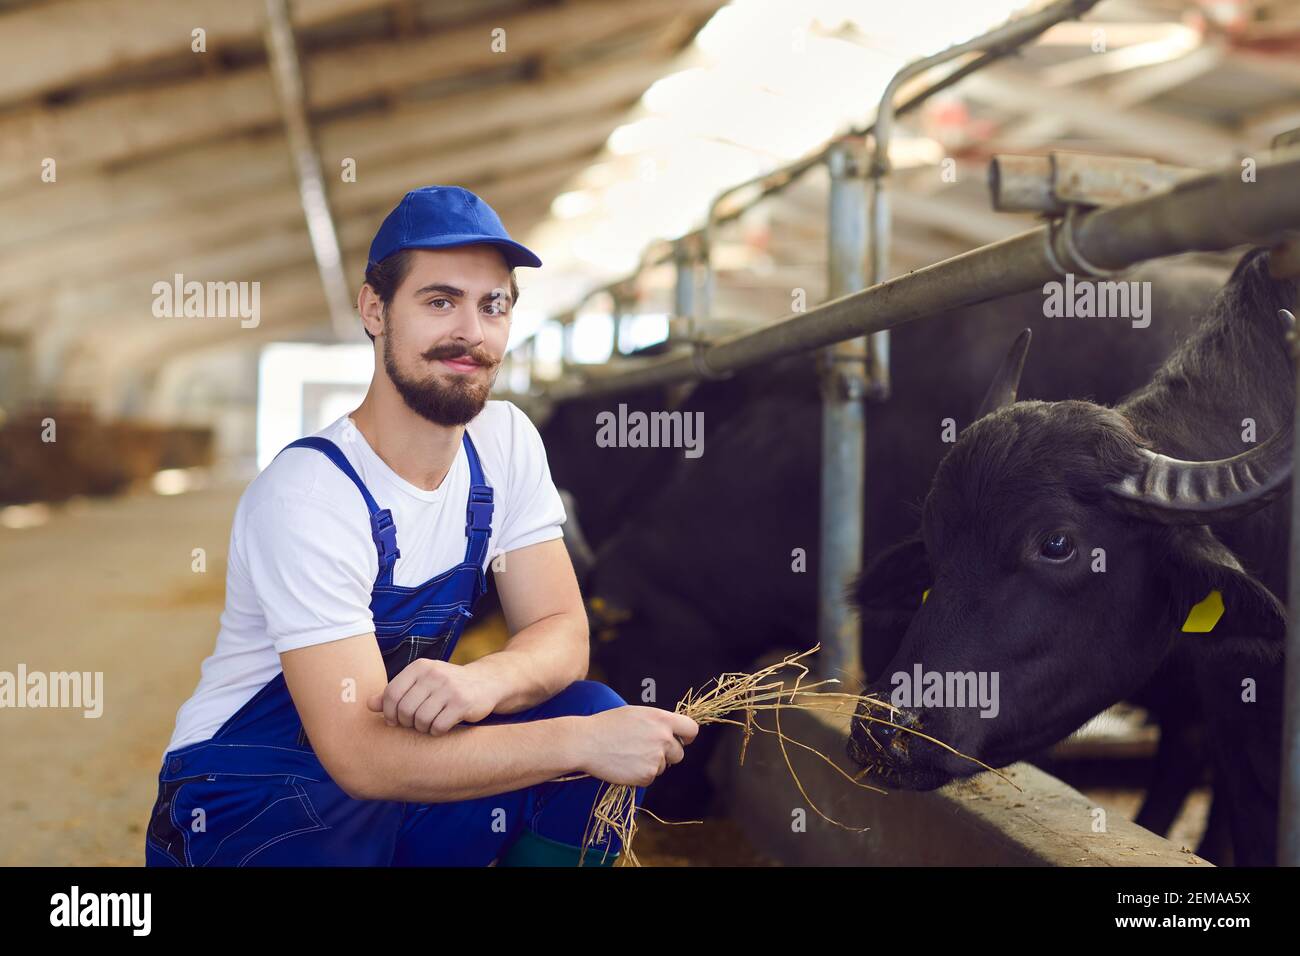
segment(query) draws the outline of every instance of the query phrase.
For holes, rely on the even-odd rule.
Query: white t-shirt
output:
[[[358,487],[323,453],[309,447],[284,450],[251,482],[238,503],[232,524],[226,582],[226,600],[214,651],[203,663],[196,692],[180,707],[168,751],[209,738],[253,695],[282,671],[279,653],[374,631],[369,605],[379,563],[368,510]],[[337,444],[381,507],[392,511],[400,554],[394,568],[394,585],[416,586],[464,561],[468,542],[465,532],[470,473],[463,442],[447,475],[436,490],[423,490],[402,479],[376,453],[346,414],[316,434]],[[495,499],[484,569],[494,556],[562,536],[566,512],[552,480],[541,435],[525,414],[509,401],[493,400],[466,426]]]

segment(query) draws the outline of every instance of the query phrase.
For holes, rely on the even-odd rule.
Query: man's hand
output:
[[[463,721],[476,722],[490,715],[501,699],[496,682],[486,680],[471,668],[439,660],[421,658],[412,662],[388,683],[383,693],[372,695],[367,702],[370,711],[382,711],[389,726],[399,725],[434,735],[444,734]]]
[[[694,741],[700,726],[691,718],[655,707],[624,705],[581,718],[587,725],[580,749],[578,769],[606,782],[634,786],[647,786],[671,764],[678,764],[684,757],[684,746]]]

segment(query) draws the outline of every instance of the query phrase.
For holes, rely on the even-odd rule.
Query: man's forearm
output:
[[[579,771],[582,716],[568,716],[514,723],[475,725],[462,724],[443,735],[433,737],[410,728],[386,726],[382,714],[368,714],[359,732],[349,740],[349,766],[341,772],[330,771],[354,798],[425,803],[449,802],[508,792]]]
[[[500,714],[517,713],[550,699],[573,682],[586,677],[589,660],[589,632],[585,616],[558,614],[537,621],[514,635],[503,649],[473,661],[465,666],[482,674],[502,689],[502,697],[493,710]]]

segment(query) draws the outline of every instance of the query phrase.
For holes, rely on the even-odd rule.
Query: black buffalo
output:
[[[884,555],[855,582],[856,601],[866,613],[905,622],[901,644],[870,690],[889,701],[905,673],[999,675],[1000,703],[995,718],[950,699],[909,702],[881,723],[859,716],[849,739],[850,756],[894,786],[926,790],[978,771],[980,767],[907,731],[916,729],[992,766],[1005,766],[1067,736],[1093,715],[1137,690],[1165,665],[1191,674],[1214,762],[1215,801],[1228,820],[1237,865],[1269,865],[1275,861],[1279,778],[1286,584],[1293,373],[1282,310],[1295,308],[1296,283],[1270,278],[1266,249],[1246,253],[1196,330],[1142,388],[1112,408],[1083,401],[1015,401],[1015,375],[992,386],[988,413],[966,429],[939,466],[923,509],[920,535]],[[1213,592],[1221,596],[1223,615],[1208,633],[1183,633],[1189,612]]]
[[[593,608],[593,661],[605,678],[629,701],[642,701],[646,678],[654,679],[656,702],[666,707],[721,672],[740,670],[773,649],[805,649],[816,635],[821,395],[812,355],[800,355],[698,385],[680,410],[705,413],[705,455],[695,460],[669,450],[674,467],[664,471],[665,449],[599,449],[601,468],[592,469],[593,406],[608,408],[625,396],[586,406],[585,417],[571,420],[570,444],[574,471],[585,471],[588,492],[576,495],[584,527],[589,502],[602,513],[606,538],[596,542],[596,565],[584,587]],[[1197,263],[1165,263],[1129,277],[1152,282],[1154,319],[1149,328],[1135,328],[1124,318],[1043,318],[1042,296],[1035,292],[932,317],[895,330],[892,344],[893,398],[866,406],[867,479],[864,528],[868,560],[916,531],[920,502],[949,443],[944,441],[943,419],[969,424],[980,396],[968,383],[969,373],[986,376],[996,367],[1009,333],[1031,325],[1045,359],[1026,370],[1023,391],[1042,398],[1088,397],[1111,402],[1148,379],[1221,286],[1227,270]],[[710,792],[702,768],[716,735],[701,735],[688,759],[647,792],[647,807],[680,818],[706,811]],[[891,658],[907,622],[895,608],[864,617],[863,658],[867,675],[876,676]],[[638,500],[620,497],[620,515],[601,500],[606,467],[635,471],[636,462],[653,470],[648,493]],[[806,555],[806,571],[794,571],[796,548]],[[553,469],[562,466],[547,438]]]

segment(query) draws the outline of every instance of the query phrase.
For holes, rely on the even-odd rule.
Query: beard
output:
[[[488,398],[495,374],[482,380],[479,372],[460,374],[452,373],[450,382],[444,384],[433,370],[423,379],[405,375],[396,362],[393,335],[384,334],[383,359],[388,376],[405,403],[410,409],[433,423],[446,427],[465,425],[481,412]],[[425,361],[466,358],[479,362],[481,366],[490,368],[496,364],[481,350],[473,351],[456,344],[432,349],[419,357]]]

